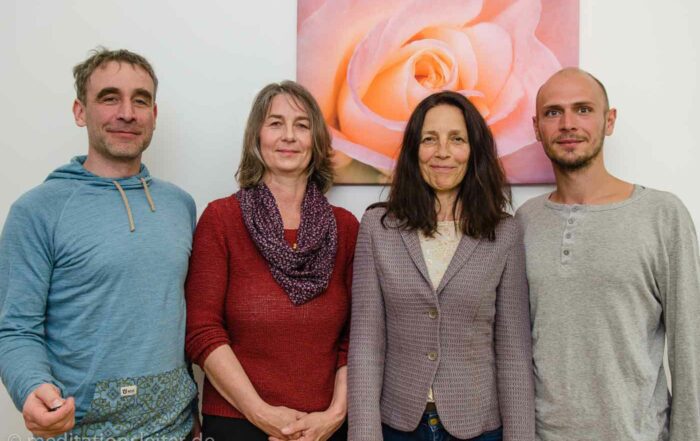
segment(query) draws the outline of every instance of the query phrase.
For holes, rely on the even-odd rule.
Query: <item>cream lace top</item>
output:
[[[434,289],[438,287],[452,259],[463,234],[454,221],[438,221],[437,231],[434,237],[427,237],[423,232],[419,232],[419,238],[424,260]],[[428,394],[428,402],[434,402],[432,387]]]

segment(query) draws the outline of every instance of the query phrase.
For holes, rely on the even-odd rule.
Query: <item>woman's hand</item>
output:
[[[268,441],[282,441],[286,439],[294,439],[300,441],[324,441],[330,438],[338,429],[343,423],[347,414],[347,366],[342,366],[337,371],[335,381],[333,398],[330,405],[326,411],[320,412],[313,412],[282,428],[281,432],[287,438],[282,438],[271,436]]]
[[[263,404],[257,409],[246,416],[251,423],[270,436],[271,439],[277,439],[281,441],[292,440],[299,438],[301,434],[293,432],[285,434],[282,429],[291,426],[308,415],[304,412],[299,411],[282,406],[271,406],[267,404]]]
[[[329,410],[322,412],[316,412],[310,413],[285,427],[281,431],[286,438],[280,438],[272,436],[268,439],[271,441],[282,441],[286,439],[295,439],[298,441],[324,441],[329,439],[338,429],[343,423],[345,419],[345,412]]]
[[[241,412],[247,420],[267,434],[283,440],[290,440],[295,438],[284,435],[281,429],[303,417],[307,413],[281,406],[271,406],[260,398],[230,346],[226,345],[221,345],[212,352],[206,359],[204,363],[204,370],[209,380],[220,394],[233,406]]]

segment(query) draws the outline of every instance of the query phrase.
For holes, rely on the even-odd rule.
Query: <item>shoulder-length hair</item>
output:
[[[241,160],[236,175],[240,188],[247,188],[254,187],[260,183],[266,170],[266,166],[260,151],[260,131],[269,113],[273,99],[278,95],[287,95],[308,114],[312,136],[312,156],[307,172],[308,180],[315,183],[321,192],[325,193],[330,189],[333,179],[333,173],[331,165],[331,136],[320,109],[316,101],[307,89],[295,82],[287,80],[280,83],[271,83],[264,87],[257,95],[253,103],[248,119],[244,134]]]
[[[387,210],[382,219],[382,224],[386,226],[386,217],[390,216],[397,220],[399,228],[416,229],[421,230],[425,235],[433,236],[437,229],[437,195],[421,175],[418,154],[422,137],[422,130],[427,111],[439,105],[447,105],[457,107],[463,115],[467,128],[470,151],[465,177],[459,185],[456,202],[452,208],[454,219],[458,220],[461,231],[466,235],[476,238],[495,239],[495,229],[500,220],[508,216],[507,209],[510,204],[510,189],[506,186],[505,175],[497,155],[496,146],[492,134],[485,121],[474,105],[462,95],[451,91],[445,91],[431,95],[418,104],[407,124],[404,134],[401,149],[387,202],[382,204]]]

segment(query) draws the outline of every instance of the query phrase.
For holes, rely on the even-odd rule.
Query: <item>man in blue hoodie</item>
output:
[[[197,212],[192,198],[178,187],[150,176],[140,157],[151,141],[157,114],[156,97],[157,79],[149,61],[127,50],[110,51],[101,48],[74,69],[77,97],[72,108],[77,126],[88,128],[88,155],[75,158],[49,175],[45,182],[23,195],[13,204],[0,237],[0,376],[30,431],[41,438],[63,435],[70,439],[138,438],[180,441],[189,435],[193,422],[191,404],[197,390],[186,368],[184,355],[185,309],[183,289]]]

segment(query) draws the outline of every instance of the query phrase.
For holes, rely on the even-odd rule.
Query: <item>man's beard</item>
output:
[[[546,154],[553,164],[563,171],[568,172],[580,171],[590,166],[594,159],[601,153],[603,145],[604,134],[600,137],[600,141],[593,151],[586,155],[571,159],[565,159],[556,155],[556,152],[550,147],[544,149]]]
[[[103,138],[95,146],[97,151],[115,161],[123,161],[128,162],[140,157],[143,152],[147,149],[150,144],[152,137],[148,137],[139,144],[133,146],[121,147],[116,143],[110,142]]]

